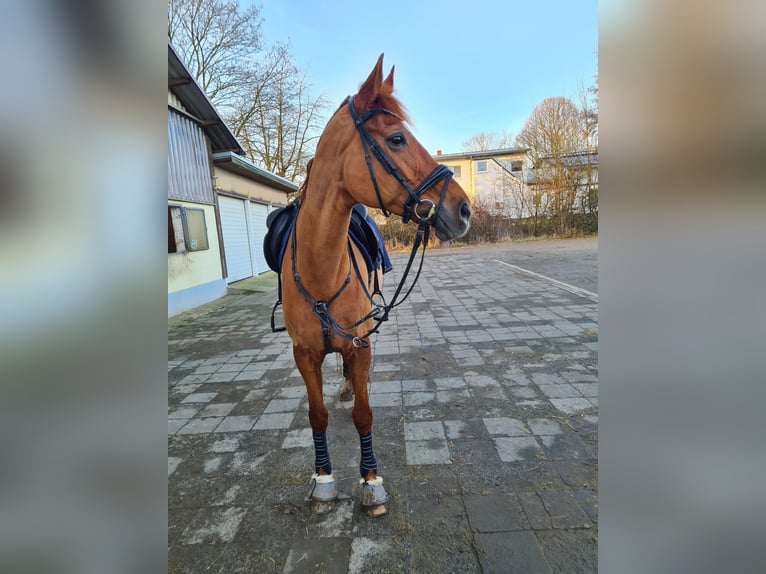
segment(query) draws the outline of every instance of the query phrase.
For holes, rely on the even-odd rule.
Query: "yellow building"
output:
[[[526,148],[505,148],[493,150],[444,154],[439,150],[433,157],[437,162],[447,165],[453,172],[454,178],[465,190],[474,206],[480,205],[493,213],[502,214],[508,217],[525,217],[522,199],[526,189],[526,181],[530,167]]]

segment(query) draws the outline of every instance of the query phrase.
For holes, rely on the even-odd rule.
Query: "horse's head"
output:
[[[405,221],[428,216],[438,238],[444,241],[462,236],[468,231],[471,209],[468,197],[459,184],[454,181],[448,168],[437,163],[406,127],[406,114],[401,104],[393,95],[394,69],[383,79],[381,54],[372,72],[361,86],[357,94],[344,102],[330,120],[317,150],[318,161],[321,146],[335,157],[342,156],[342,184],[354,203],[360,203],[402,216]]]

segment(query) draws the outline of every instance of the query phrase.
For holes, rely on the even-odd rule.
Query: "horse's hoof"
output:
[[[346,402],[351,401],[353,398],[353,390],[351,389],[348,389],[344,390],[340,393],[339,398],[341,401]]]
[[[314,474],[311,478],[311,486],[307,497],[306,498],[312,502],[312,511],[314,507],[313,502],[327,502],[332,506],[332,501],[338,498],[338,490],[335,486],[335,478],[330,474]]]
[[[386,514],[387,510],[385,503],[363,508],[365,509],[366,514],[372,517],[377,517]]]
[[[370,481],[360,480],[362,487],[362,506],[367,514],[374,517],[380,516],[386,513],[387,509],[385,505],[387,501],[387,494],[383,486],[383,482],[382,477],[378,476],[375,480]]]
[[[311,508],[311,513],[319,515],[325,514],[331,511],[333,507],[333,501],[327,501],[311,500],[310,506]]]

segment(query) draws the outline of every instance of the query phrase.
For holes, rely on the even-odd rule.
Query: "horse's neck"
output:
[[[334,201],[327,193],[311,195],[311,190],[307,190],[307,195],[303,202],[296,225],[297,242],[296,263],[301,277],[317,285],[319,290],[334,293],[347,276],[350,268],[347,252],[348,240],[348,228],[352,211],[340,201]]]

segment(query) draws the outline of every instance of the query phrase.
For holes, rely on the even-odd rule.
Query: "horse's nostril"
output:
[[[460,214],[462,218],[462,219],[467,221],[471,217],[472,211],[469,203],[464,201],[460,208]]]

